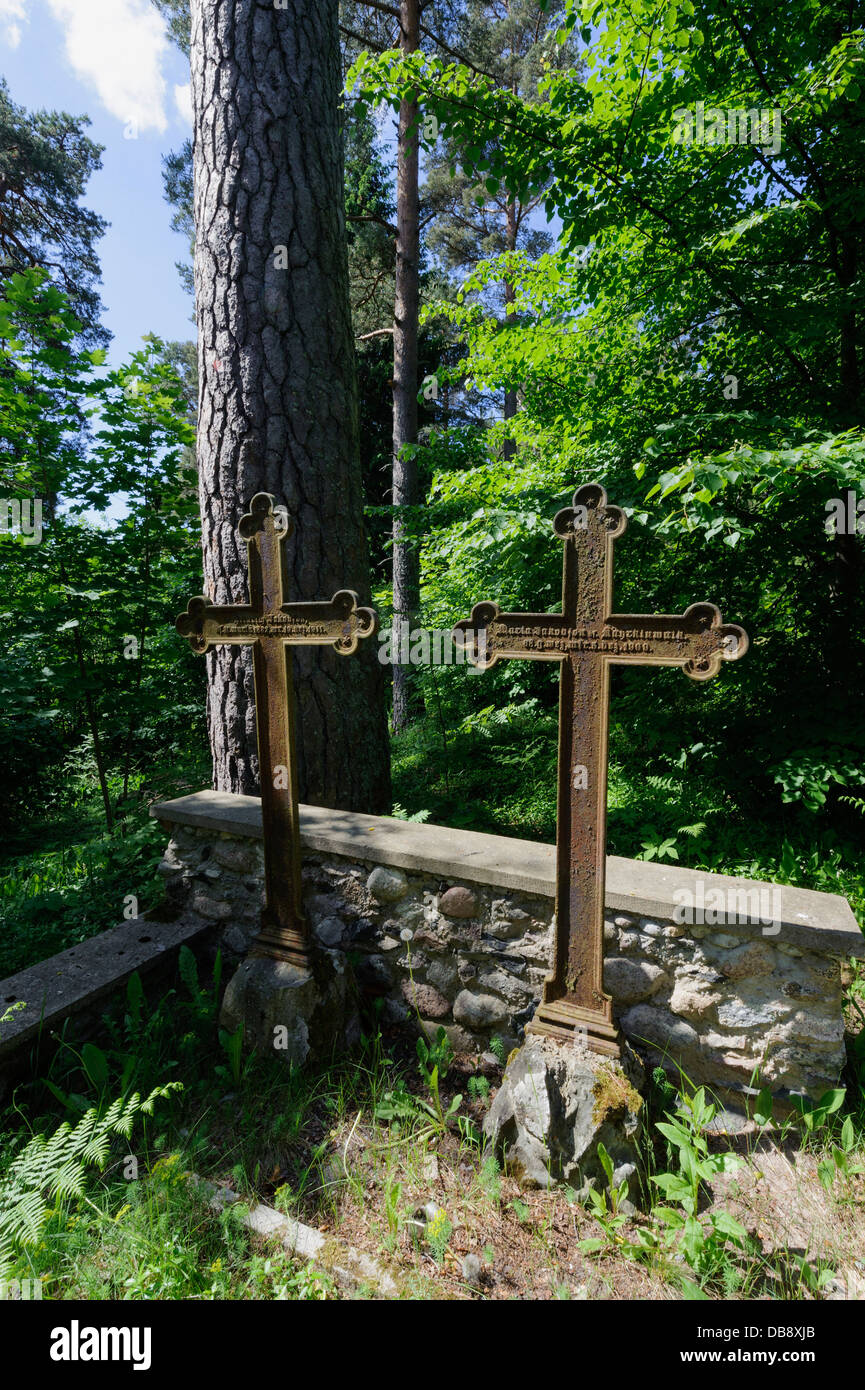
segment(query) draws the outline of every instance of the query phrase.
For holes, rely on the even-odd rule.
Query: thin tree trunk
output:
[[[91,735],[94,759],[104,808],[107,829],[110,833],[114,830],[115,820],[107,780],[106,766],[99,734],[98,722],[91,692],[86,687],[88,671],[79,629],[77,626],[72,631],[77,664],[82,683],[85,687],[84,697],[87,720]]]
[[[517,228],[516,207],[514,203],[508,202],[506,210],[506,234],[508,251],[515,251],[517,243]],[[504,408],[503,417],[506,422],[514,418],[518,409],[518,396],[516,390],[506,390],[504,396]],[[513,283],[509,278],[504,281],[505,289],[505,306],[506,320],[514,313],[515,292]],[[516,448],[514,441],[509,437],[505,439],[502,452],[505,461],[515,457]]]
[[[95,705],[88,684],[90,676],[81,635],[80,618],[71,630],[76,663],[81,681],[87,722],[91,737],[94,757],[108,832],[113,832],[115,825],[115,819],[108,785],[106,764],[102,748]],[[70,586],[62,555],[58,555],[58,571],[61,582],[68,590]]]
[[[419,214],[419,160],[418,105],[403,100],[400,105],[397,174],[397,224],[394,321],[393,411],[393,507],[416,507],[418,500],[417,467],[414,459],[400,457],[404,445],[417,442],[418,420]],[[398,634],[415,619],[419,606],[419,557],[417,546],[405,540],[406,523],[397,509],[393,518],[393,601],[394,631]],[[397,732],[409,725],[411,714],[410,668],[395,662],[393,669],[393,728]],[[419,0],[400,0],[401,31],[400,46],[404,53],[414,52],[419,46]]]
[[[247,595],[246,553],[236,528],[255,491],[271,491],[294,515],[297,530],[288,545],[289,599],[325,599],[341,587],[356,589],[367,602],[369,583],[358,446],[356,390],[345,237],[337,0],[288,0],[282,9],[258,0],[192,0],[192,82],[194,117],[195,276],[200,386],[197,444],[206,593],[216,602],[245,602]],[[349,659],[323,648],[295,648],[300,795],[312,803],[373,812],[389,809],[390,785],[383,674],[374,643],[365,643]],[[225,646],[208,654],[208,719],[215,788],[240,792],[257,790],[252,669],[248,650]]]

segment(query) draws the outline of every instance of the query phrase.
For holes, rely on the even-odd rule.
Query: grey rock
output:
[[[473,993],[467,990],[462,990],[454,1002],[453,1014],[456,1021],[472,1029],[488,1029],[502,1024],[508,1018],[508,1008],[502,1000],[490,995]]]
[[[231,905],[225,901],[215,899],[202,893],[196,893],[192,901],[192,911],[209,920],[217,921],[224,920],[231,916]]]
[[[642,1099],[633,1082],[642,1083],[642,1069],[630,1053],[622,1065],[580,1048],[562,1046],[550,1039],[532,1037],[509,1061],[503,1081],[484,1122],[484,1132],[504,1158],[507,1168],[526,1186],[549,1187],[561,1179],[579,1186],[589,1181],[606,1183],[597,1145],[603,1143],[617,1170],[638,1163],[637,1142],[640,1134]]]
[[[395,909],[395,913],[400,920],[406,924],[418,923],[424,919],[425,913],[424,906],[409,899],[407,899],[398,903]]]
[[[387,904],[396,902],[405,897],[408,891],[408,882],[405,875],[401,870],[386,868],[380,865],[370,873],[366,885],[367,889],[376,901],[382,904]]]
[[[646,1041],[662,1050],[676,1051],[682,1048],[696,1048],[699,1044],[698,1034],[692,1027],[666,1010],[646,1004],[636,1004],[621,1017],[621,1026],[629,1038],[638,1046]]]
[[[670,1009],[674,1014],[700,1018],[708,1017],[720,1001],[721,995],[714,986],[714,975],[680,975],[676,980],[670,999]]]
[[[184,870],[184,865],[175,859],[170,858],[167,854],[158,864],[158,871],[161,876],[166,879],[170,879],[183,874]]]
[[[251,934],[246,934],[238,925],[233,925],[224,932],[222,940],[224,945],[230,950],[239,955],[245,955],[251,938]]]
[[[480,1283],[482,1266],[479,1257],[473,1253],[469,1253],[463,1257],[461,1264],[461,1272],[463,1280],[468,1284],[477,1287]]]
[[[352,940],[358,943],[371,943],[375,938],[378,930],[375,923],[368,917],[360,916],[355,922],[352,931]]]
[[[762,941],[744,943],[738,942],[734,948],[715,953],[719,970],[727,979],[735,981],[745,978],[772,974],[775,967],[776,956],[771,946]]]
[[[287,1065],[302,1065],[308,1058],[324,1059],[350,1045],[360,1034],[359,1021],[348,986],[344,957],[338,951],[318,952],[311,971],[304,971],[289,963],[264,957],[251,957],[243,962],[229,983],[223,1001],[220,1022],[227,1031],[234,1032],[242,1025],[244,1046],[266,1054],[271,1053]]]
[[[326,917],[337,915],[342,905],[340,898],[334,894],[313,893],[305,896],[304,905],[307,913],[312,920],[316,920]]]
[[[384,957],[377,955],[371,955],[358,962],[355,972],[358,983],[361,987],[373,993],[385,994],[389,992],[392,986],[393,980],[391,969]]]
[[[497,939],[506,940],[512,939],[521,934],[523,928],[520,923],[503,918],[495,918],[486,925],[485,933]]]
[[[214,847],[213,856],[218,864],[235,873],[241,874],[254,872],[259,865],[259,860],[254,848],[227,842],[219,842]]]
[[[451,994],[458,978],[457,967],[446,959],[433,961],[429,966],[426,973],[428,983],[444,994]]]
[[[654,963],[612,956],[604,961],[604,987],[613,997],[615,1001],[625,1004],[631,1004],[648,997],[657,991],[667,978],[663,971]]]
[[[728,1109],[721,1109],[706,1126],[707,1132],[720,1135],[733,1135],[755,1130],[756,1126],[744,1114]]]
[[[519,1007],[524,1007],[528,1001],[533,999],[532,990],[523,982],[508,972],[498,969],[491,971],[486,971],[478,977],[478,985],[482,991],[487,992],[491,991],[501,996],[510,1004]]]
[[[506,956],[501,956],[498,960],[498,966],[519,977],[526,976],[527,964],[525,960],[515,958]]]
[[[421,1030],[430,1042],[435,1042],[440,1028],[444,1027],[445,1034],[455,1055],[461,1054],[475,1055],[478,1051],[478,1043],[466,1030],[457,1025],[447,1023],[443,1024],[438,1020],[428,1019],[420,1019],[420,1026]]]
[[[338,945],[342,940],[345,929],[344,923],[338,917],[325,917],[316,924],[314,931],[316,937],[321,944],[326,947],[333,947]]]
[[[392,998],[387,998],[384,1002],[382,1013],[383,1022],[394,1025],[406,1024],[412,1016],[408,1006],[400,1001]]]

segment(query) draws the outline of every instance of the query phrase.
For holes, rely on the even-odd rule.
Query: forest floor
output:
[[[568,1186],[522,1191],[482,1140],[482,1123],[502,1076],[502,1059],[443,1056],[440,1095],[424,1079],[412,1037],[404,1030],[377,1031],[374,1018],[358,1052],[321,1070],[288,1071],[276,1060],[245,1056],[217,1024],[219,980],[200,985],[194,960],[187,952],[175,988],[148,1005],[134,985],[106,1019],[98,1040],[80,1041],[70,1028],[44,1074],[19,1087],[0,1121],[0,1234],[13,1197],[3,1172],[34,1132],[52,1134],[64,1116],[75,1124],[92,1105],[103,1115],[114,1096],[179,1081],[182,1090],[159,1103],[142,1131],[112,1144],[110,1161],[81,1190],[48,1203],[38,1237],[18,1232],[13,1263],[0,1270],[7,1278],[42,1278],[44,1299],[275,1299],[376,1298],[376,1278],[349,1285],[324,1268],[245,1228],[249,1210],[262,1204],[321,1232],[331,1246],[352,1247],[394,1277],[402,1297],[426,1300],[840,1299],[865,1297],[865,1134],[861,1077],[850,1074],[845,1103],[804,1129],[790,1122],[734,1135],[713,1131],[707,1099],[684,1084],[679,1093],[655,1074],[646,1102],[643,1146],[645,1177],[640,1190],[585,1205]],[[694,1154],[736,1154],[739,1162],[701,1183],[695,1224],[688,1225],[687,1198],[662,1200],[656,1178],[668,1172],[681,1177],[689,1163],[656,1128],[671,1115],[686,1118]],[[191,1175],[239,1194],[239,1201],[215,1208]]]
[[[836,1172],[828,1189],[821,1180],[822,1145],[803,1146],[802,1137],[788,1127],[711,1138],[710,1152],[737,1152],[741,1166],[705,1185],[699,1207],[704,1221],[724,1211],[740,1222],[748,1236],[741,1246],[718,1239],[692,1269],[677,1242],[637,1257],[641,1231],[659,1233],[657,1189],[632,1193],[638,1206],[621,1225],[592,1213],[568,1186],[526,1190],[504,1172],[492,1152],[466,1140],[467,1130],[479,1131],[502,1070],[461,1057],[450,1067],[441,1097],[443,1111],[461,1093],[460,1125],[440,1128],[424,1121],[428,1093],[412,1073],[404,1039],[394,1040],[405,1090],[420,1106],[420,1124],[383,1128],[375,1114],[360,1108],[333,1125],[325,1098],[308,1113],[303,1133],[272,1171],[262,1200],[380,1261],[400,1283],[421,1297],[501,1299],[675,1299],[693,1295],[698,1285],[707,1298],[865,1298],[865,1179],[851,1156],[846,1175]],[[665,1167],[658,1145],[645,1134],[648,1171]],[[490,1084],[489,1096],[466,1100],[473,1076]]]

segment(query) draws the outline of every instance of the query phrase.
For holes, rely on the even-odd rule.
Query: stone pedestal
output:
[[[545,1037],[532,1035],[507,1066],[502,1083],[484,1123],[484,1131],[504,1159],[507,1169],[527,1187],[548,1187],[563,1180],[582,1192],[590,1185],[607,1185],[597,1147],[602,1142],[613,1161],[615,1184],[634,1177],[638,1161],[637,1142],[641,1130],[643,1068],[627,1046],[620,1062],[597,1055],[581,1044],[567,1046]]]
[[[242,963],[226,988],[220,1019],[221,1026],[231,1033],[243,1025],[245,1048],[273,1054],[288,1065],[302,1065],[308,1061],[323,1062],[354,1044],[361,1034],[354,988],[342,953],[330,950],[315,951],[311,970],[304,970],[286,961],[251,955]]]

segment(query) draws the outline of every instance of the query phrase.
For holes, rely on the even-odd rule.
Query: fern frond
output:
[[[17,1250],[36,1242],[50,1214],[49,1200],[81,1197],[83,1193],[89,1168],[104,1169],[110,1155],[112,1138],[119,1136],[130,1139],[136,1118],[140,1115],[152,1115],[155,1102],[183,1089],[180,1082],[172,1082],[154,1089],[144,1102],[138,1093],[116,1099],[102,1116],[93,1108],[85,1114],[74,1128],[66,1121],[48,1138],[43,1135],[35,1135],[13,1160],[0,1180],[0,1278],[12,1268]]]
[[[704,832],[707,828],[705,822],[698,822],[691,825],[678,827],[677,834],[685,835],[692,838],[696,838]]]
[[[180,948],[178,965],[180,976],[194,1003],[199,1003],[200,989],[197,963],[195,956],[188,946],[184,944]]]

